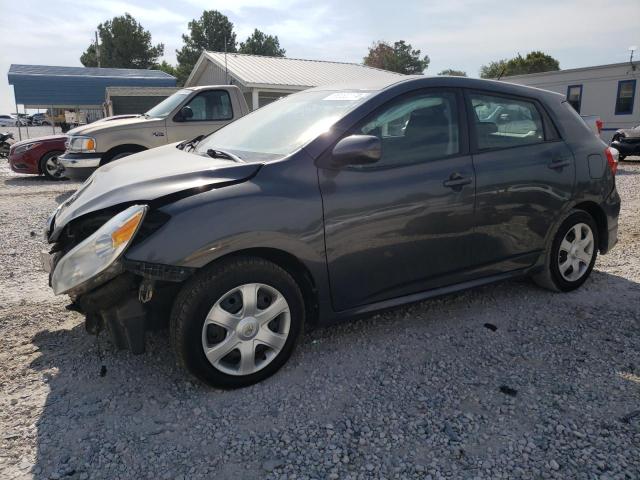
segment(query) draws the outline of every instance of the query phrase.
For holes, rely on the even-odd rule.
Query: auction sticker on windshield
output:
[[[352,92],[338,92],[331,94],[322,100],[329,101],[354,101],[362,99],[370,95],[370,93]]]

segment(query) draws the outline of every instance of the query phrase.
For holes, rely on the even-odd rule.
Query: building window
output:
[[[582,92],[582,85],[570,85],[567,89],[567,100],[576,111],[576,112],[580,113]]]
[[[633,110],[636,82],[635,78],[634,80],[626,80],[618,82],[618,86],[615,109],[615,114],[618,115],[632,114]]]

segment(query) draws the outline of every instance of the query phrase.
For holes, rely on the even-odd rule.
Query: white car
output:
[[[24,125],[24,121],[20,119],[14,115],[0,115],[0,126],[20,126]]]

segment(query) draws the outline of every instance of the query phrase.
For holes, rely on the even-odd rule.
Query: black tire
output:
[[[580,210],[573,210],[567,214],[557,230],[552,242],[550,249],[547,253],[546,257],[544,270],[539,274],[533,277],[535,282],[540,286],[547,289],[558,292],[568,292],[577,289],[587,280],[594,266],[597,256],[599,242],[597,225],[591,215],[584,211]],[[571,281],[564,278],[560,271],[559,262],[561,251],[561,243],[569,231],[578,224],[584,224],[589,227],[593,236],[593,250],[590,261],[585,271],[578,279]]]
[[[114,161],[136,153],[137,152],[131,152],[127,151],[125,152],[120,152],[108,158],[101,161],[100,166],[101,166],[105,165]]]
[[[49,171],[47,167],[47,163],[53,158],[57,157],[63,153],[58,151],[52,151],[45,154],[40,160],[39,164],[39,168],[41,172],[47,179],[52,180],[65,180],[66,178],[63,173],[54,174]]]
[[[170,331],[171,341],[179,364],[200,380],[214,387],[229,389],[245,387],[263,380],[272,375],[284,365],[291,355],[304,326],[305,314],[304,301],[299,287],[290,274],[280,267],[263,259],[252,257],[235,257],[206,268],[187,281],[175,299],[170,320]],[[282,294],[288,304],[290,312],[290,322],[288,336],[281,350],[264,368],[248,375],[233,375],[226,373],[215,367],[205,356],[202,336],[205,319],[211,308],[231,290],[247,283],[261,283],[274,288]]]

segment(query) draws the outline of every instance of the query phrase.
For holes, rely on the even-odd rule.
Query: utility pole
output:
[[[96,29],[95,34],[95,49],[97,61],[97,65],[100,69],[101,66],[100,55],[100,48],[98,40],[98,33]]]

